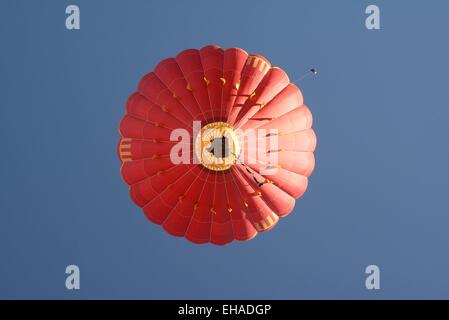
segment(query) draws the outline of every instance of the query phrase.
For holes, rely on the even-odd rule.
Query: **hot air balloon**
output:
[[[137,90],[129,98],[126,105],[126,113],[121,121],[119,130],[121,136],[118,146],[118,153],[121,164],[121,176],[129,187],[130,198],[140,207],[149,220],[162,226],[169,234],[187,239],[194,243],[211,243],[221,246],[236,240],[244,241],[252,239],[260,232],[268,231],[293,210],[296,199],[302,196],[307,189],[308,179],[314,169],[315,159],[316,136],[312,128],[312,114],[304,103],[302,93],[281,68],[272,66],[266,58],[257,54],[250,54],[239,48],[224,49],[214,45],[198,49],[189,49],[181,52],[175,57],[163,60],[154,69],[140,80]],[[173,151],[186,146],[188,160],[178,164],[173,161]],[[173,139],[173,134],[176,130],[192,134],[188,140]],[[241,132],[252,131],[265,133],[242,137]],[[272,162],[259,155],[276,157],[276,162]]]

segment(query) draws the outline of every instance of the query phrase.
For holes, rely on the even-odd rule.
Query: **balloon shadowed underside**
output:
[[[288,215],[294,208],[295,200],[304,194],[315,163],[314,152],[316,145],[316,137],[312,128],[312,115],[308,107],[304,105],[302,93],[289,79],[286,73],[278,67],[273,67],[267,59],[257,54],[250,54],[239,48],[223,49],[217,46],[207,46],[200,49],[188,49],[171,58],[162,61],[139,81],[137,90],[129,98],[126,105],[126,113],[120,124],[120,140],[118,146],[118,153],[121,164],[121,175],[128,186],[131,198],[141,208],[148,219],[161,226],[172,235],[186,238],[195,243],[211,243],[222,246],[235,240],[245,241],[254,238],[258,233],[272,229],[282,217]],[[183,129],[191,135],[190,140],[181,142],[191,145],[187,148],[189,162],[175,164],[170,155],[181,144],[178,140],[172,142],[171,135],[175,129]],[[251,130],[267,132],[267,134],[241,137],[237,132]],[[272,155],[276,153],[276,162],[271,162],[260,155]],[[195,134],[195,120],[200,122],[200,130]],[[273,145],[273,134],[277,141]]]

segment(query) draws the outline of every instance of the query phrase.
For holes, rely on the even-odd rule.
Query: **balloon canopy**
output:
[[[210,243],[223,245],[235,240],[245,241],[254,238],[258,233],[272,229],[281,218],[289,214],[294,208],[295,200],[304,194],[315,163],[314,156],[316,137],[312,128],[312,114],[304,103],[302,94],[296,85],[290,83],[287,75],[282,69],[272,66],[265,57],[236,48],[223,49],[217,46],[207,46],[200,49],[189,49],[181,52],[176,57],[163,60],[154,69],[140,80],[137,91],[130,96],[126,105],[126,113],[120,124],[120,138],[118,152],[121,163],[121,175],[128,186],[131,198],[141,208],[148,219],[161,226],[172,235],[186,238],[195,243]]]

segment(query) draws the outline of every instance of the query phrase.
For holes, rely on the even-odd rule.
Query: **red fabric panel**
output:
[[[223,77],[226,81],[223,87],[223,92],[222,105],[223,115],[226,119],[234,105],[237,95],[238,91],[237,87],[240,83],[241,73],[247,60],[248,55],[246,51],[238,48],[230,48],[224,51],[224,56]]]
[[[230,111],[227,122],[234,125],[238,114],[242,109],[245,102],[255,90],[266,74],[271,66],[268,60],[262,56],[256,54],[252,54],[248,56],[248,57],[241,75],[240,84],[236,99],[233,106]]]
[[[238,115],[235,127],[238,128],[267,104],[279,93],[288,85],[289,81],[287,74],[280,68],[274,67],[269,70],[269,71],[258,86],[254,91],[254,95],[247,99],[244,105]]]
[[[187,82],[180,68],[177,63],[176,59],[172,58],[168,58],[160,62],[155,68],[154,72],[170,91],[172,94],[172,98],[180,103],[187,110],[192,114],[193,119],[202,121],[206,121],[198,103],[193,95],[187,89]]]
[[[209,99],[210,104],[212,113],[212,117],[213,121],[222,121],[223,119],[221,108],[222,93],[223,87],[223,82],[219,79],[223,77],[223,65],[224,53],[223,49],[217,46],[207,46],[200,49],[200,55],[204,71],[205,78]]]
[[[176,56],[176,60],[187,82],[190,86],[191,92],[196,100],[201,109],[205,119],[212,119],[212,113],[210,105],[206,82],[205,83],[204,77],[205,77],[200,55],[199,50],[193,49],[189,49],[180,53]]]
[[[268,123],[273,119],[277,118],[290,111],[295,109],[303,104],[303,97],[301,92],[295,85],[290,83],[274,98],[263,108],[253,115],[246,123],[241,126],[242,129],[251,128],[256,128]]]

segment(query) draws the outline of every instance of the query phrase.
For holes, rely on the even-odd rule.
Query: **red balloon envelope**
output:
[[[121,138],[118,147],[122,177],[129,186],[130,196],[152,222],[159,224],[172,235],[186,238],[195,243],[212,243],[220,246],[235,240],[245,241],[254,238],[258,233],[272,229],[281,217],[288,215],[294,208],[296,198],[301,197],[307,188],[308,179],[314,168],[314,153],[317,140],[312,127],[312,114],[304,103],[301,91],[289,81],[287,74],[280,68],[272,66],[266,58],[257,54],[250,54],[239,48],[223,49],[217,46],[207,46],[200,49],[188,49],[171,58],[161,61],[154,70],[142,78],[135,93],[130,96],[127,102],[125,115],[120,124]]]

